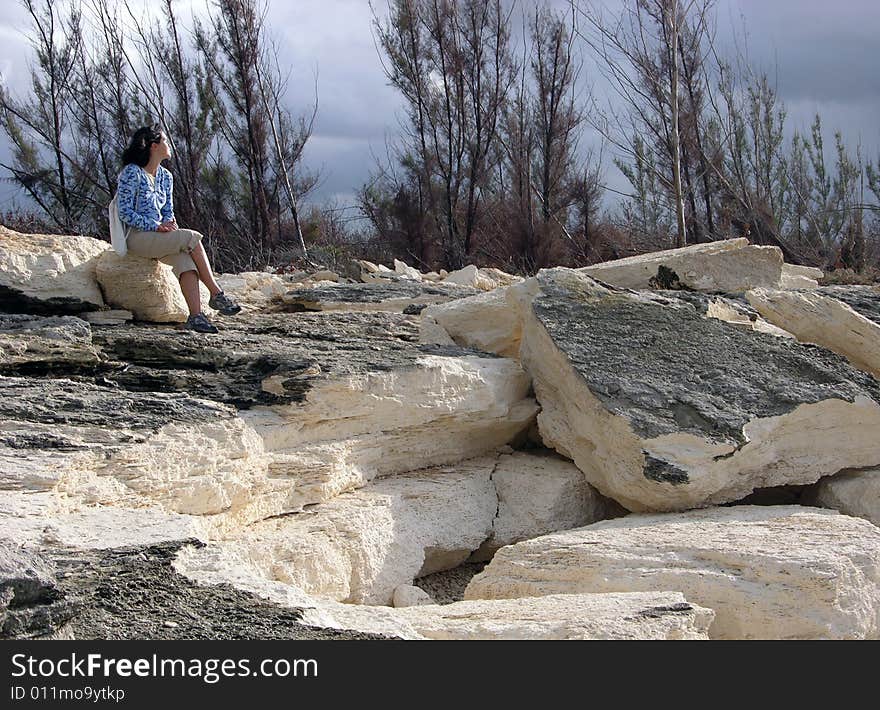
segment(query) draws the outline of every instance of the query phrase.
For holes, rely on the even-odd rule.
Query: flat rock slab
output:
[[[506,443],[533,423],[537,404],[528,396],[529,380],[516,362],[460,348],[418,345],[415,324],[405,316],[380,313],[259,315],[233,320],[223,333],[212,337],[160,327],[130,326],[92,331],[80,319],[41,322],[29,316],[6,318],[15,343],[38,343],[53,335],[51,358],[39,361],[20,356],[0,364],[1,486],[10,490],[61,493],[77,503],[125,508],[156,507],[161,512],[198,516],[224,528],[299,510],[366,483],[371,478],[475,457]]]
[[[484,457],[452,466],[397,475],[374,482],[358,491],[350,492],[300,514],[264,521],[249,527],[242,536],[221,545],[226,568],[255,569],[259,576],[291,585],[308,594],[350,603],[391,605],[396,587],[411,583],[416,576],[458,566],[490,535],[498,501],[491,480],[495,457]]]
[[[260,404],[282,404],[302,401],[316,383],[338,378],[417,367],[418,359],[430,355],[454,357],[462,356],[493,357],[469,349],[418,344],[418,326],[413,318],[400,314],[378,313],[329,313],[261,314],[240,318],[217,319],[221,332],[213,336],[157,327],[136,327],[95,332],[92,338],[108,358],[126,363],[129,367],[107,376],[122,387],[160,391],[190,391],[203,397],[245,408]]]
[[[792,333],[802,342],[814,343],[842,355],[854,366],[880,378],[880,291],[863,289],[852,292],[838,288],[833,291],[818,289],[810,291],[787,291],[756,289],[749,291],[746,296],[750,304],[768,320]],[[860,310],[856,310],[849,302],[855,303]]]
[[[691,640],[708,639],[707,630],[714,616],[713,611],[688,603],[683,595],[673,592],[651,593],[567,594],[518,599],[465,601],[441,606],[417,606],[397,611],[400,620],[408,623],[424,638],[442,640]]]
[[[32,372],[46,372],[56,368],[63,372],[70,372],[78,368],[93,370],[98,367],[102,359],[91,338],[91,328],[87,322],[72,316],[60,316],[45,317],[17,314],[0,314],[0,374],[22,374]]]
[[[778,288],[782,277],[783,259],[781,250],[776,247],[751,246],[745,238],[696,245],[620,259],[583,268],[579,271],[605,283],[623,288],[642,289],[661,288],[684,288],[698,291],[736,293],[759,287]]]
[[[154,259],[141,258],[131,254],[121,257],[114,251],[107,251],[97,260],[96,275],[108,303],[115,308],[130,311],[136,320],[148,322],[173,323],[185,321],[189,313],[187,305],[171,267]],[[200,297],[206,314],[214,313],[207,306],[210,294],[204,284],[199,282]]]
[[[0,311],[14,313],[28,313],[42,315],[60,315],[100,309],[105,305],[96,277],[97,258],[111,247],[108,243],[90,237],[78,236],[23,234],[0,226]]]
[[[632,511],[679,510],[738,500],[756,488],[810,483],[842,469],[880,465],[880,383],[829,351],[750,331],[714,318],[706,318],[681,300],[604,288],[588,277],[569,269],[552,269],[510,289],[523,318],[522,365],[531,376],[542,411],[537,420],[543,441],[574,461],[594,487]]]
[[[501,549],[490,564],[472,580],[465,593],[465,599],[521,598],[546,595],[671,590],[682,592],[688,600],[716,612],[708,634],[715,639],[851,639],[880,637],[880,530],[868,522],[829,511],[795,506],[763,507],[737,506],[661,515],[633,515],[527,541]]]
[[[294,289],[286,292],[281,298],[287,310],[302,311],[380,311],[401,312],[407,307],[440,303],[473,295],[479,292],[476,289],[454,284],[435,284],[423,283],[410,280],[403,280],[398,282],[341,284],[333,286]]]

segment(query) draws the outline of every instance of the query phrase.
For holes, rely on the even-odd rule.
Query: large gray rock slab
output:
[[[624,258],[583,268],[579,271],[605,283],[624,288],[640,289],[663,288],[682,288],[700,291],[736,293],[759,287],[778,288],[782,277],[783,259],[781,249],[770,246],[752,246],[743,238],[696,245]]]
[[[681,300],[605,288],[588,277],[569,269],[552,269],[508,290],[523,317],[522,364],[531,376],[542,411],[537,419],[543,441],[574,461],[594,487],[632,511],[679,510],[738,500],[758,487],[811,483],[841,469],[880,465],[880,383],[830,351],[751,331],[702,315]]]
[[[763,507],[737,506],[661,515],[633,515],[502,547],[488,566],[470,582],[464,599],[515,598],[545,595],[672,590],[682,592],[690,602],[712,609],[716,616],[708,634],[715,639],[848,639],[880,637],[880,530],[866,521],[824,510],[794,506]]]
[[[23,234],[0,226],[0,311],[46,315],[72,314],[101,308],[105,304],[96,278],[96,267],[99,256],[110,248],[109,244],[90,237],[28,234]]]
[[[509,442],[533,423],[537,407],[529,392],[529,380],[516,362],[456,347],[441,348],[418,345],[416,325],[404,315],[376,314],[256,315],[230,322],[221,334],[210,338],[166,328],[137,326],[97,329],[90,339],[73,339],[51,363],[23,362],[0,365],[0,413],[0,488],[26,495],[58,496],[58,505],[46,509],[59,521],[57,537],[67,540],[89,525],[119,544],[155,542],[155,535],[135,536],[137,525],[153,531],[163,519],[169,530],[182,534],[201,529],[218,534],[269,516],[293,512],[365,484],[374,477],[470,459]],[[23,534],[40,536],[39,513],[17,497],[2,517]],[[118,522],[114,513],[121,509],[145,511],[131,527]],[[86,347],[89,359],[78,355]]]
[[[454,284],[437,284],[423,283],[410,280],[404,280],[395,282],[342,284],[309,288],[292,289],[282,295],[281,299],[288,310],[299,311],[378,311],[401,312],[408,308],[424,307],[430,305],[467,297],[479,293],[476,289]]]
[[[88,370],[94,370],[100,365],[101,357],[91,338],[91,328],[87,322],[76,317],[64,316],[43,317],[18,314],[0,314],[0,374],[14,374],[34,372],[50,372],[54,367],[69,373],[78,367]]]

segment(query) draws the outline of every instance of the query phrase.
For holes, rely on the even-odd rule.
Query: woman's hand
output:
[[[179,228],[175,220],[171,220],[161,224],[157,228],[157,232],[168,232],[176,230]]]

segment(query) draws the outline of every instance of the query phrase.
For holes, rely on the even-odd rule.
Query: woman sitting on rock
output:
[[[127,250],[137,256],[157,259],[172,266],[189,309],[190,315],[184,327],[201,333],[218,333],[217,329],[202,312],[199,288],[199,278],[205,284],[211,295],[208,305],[224,315],[233,315],[241,311],[241,307],[221,290],[215,279],[201,240],[204,236],[197,231],[179,228],[175,220],[172,200],[173,180],[171,173],[160,164],[172,155],[166,136],[157,124],[137,129],[123,155],[124,167],[118,179],[118,210],[121,221],[131,227],[127,237]]]

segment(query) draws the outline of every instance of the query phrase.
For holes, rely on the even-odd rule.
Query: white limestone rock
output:
[[[322,502],[380,476],[451,463],[481,455],[509,442],[530,426],[538,409],[534,400],[528,396],[529,379],[515,361],[484,357],[445,357],[426,355],[417,358],[417,366],[322,381],[309,390],[303,403],[253,408],[240,415],[262,437],[269,460],[269,477],[278,484],[287,483],[290,489],[284,508],[288,511],[300,510],[304,505]]]
[[[416,606],[434,605],[434,603],[430,596],[425,591],[418,587],[411,585],[405,584],[399,586],[394,590],[393,597],[393,606],[396,608],[402,608]]]
[[[832,509],[849,516],[864,518],[880,528],[880,468],[871,468],[846,471],[824,478],[809,492],[804,496],[803,504],[819,506]]]
[[[359,490],[341,495],[302,514],[264,520],[248,527],[242,534],[222,544],[234,560],[249,559],[248,565],[266,579],[287,583],[311,595],[352,603],[391,605],[395,589],[419,576],[459,566],[490,534],[498,500],[490,479],[496,458],[485,457],[450,466],[402,474],[379,480]]]
[[[528,452],[517,452],[499,457],[492,478],[498,497],[498,512],[493,524],[492,536],[485,542],[475,559],[485,559],[501,547],[549,533],[583,526],[604,519],[608,511],[604,499],[586,481],[581,471],[571,462],[549,452],[542,455]]]
[[[229,584],[276,603],[302,610],[302,622],[319,627],[354,630],[410,640],[449,639],[706,639],[713,611],[689,603],[682,594],[675,592],[570,594],[509,600],[473,600],[444,605],[422,605],[399,608],[350,604],[308,595],[296,586],[261,577],[252,560],[231,554],[228,549],[212,544],[203,548],[183,547],[173,563],[178,572],[201,584]]]
[[[510,274],[494,267],[483,267],[479,269],[480,273],[495,282],[498,287],[508,286],[522,281],[523,277],[516,275]]]
[[[533,378],[536,395],[543,409],[537,419],[543,441],[576,463],[593,486],[631,511],[679,510],[739,500],[756,488],[810,483],[842,469],[880,465],[880,383],[828,351],[753,332],[702,315],[686,302],[650,292],[634,293],[604,288],[588,277],[566,268],[541,271],[536,278],[508,288],[523,315],[522,364]]]
[[[152,322],[184,322],[189,313],[178,282],[170,266],[153,259],[146,259],[129,254],[122,258],[113,251],[105,251],[97,261],[97,278],[109,304],[115,308],[130,311],[136,320]],[[204,285],[199,283],[204,313],[211,313],[207,305],[210,295]]]
[[[698,291],[735,293],[758,287],[778,288],[782,277],[783,259],[781,251],[778,247],[749,245],[747,238],[741,238],[696,245],[620,259],[582,268],[579,271],[604,283],[630,289],[667,288],[672,284],[662,285],[651,281],[657,278],[660,266],[673,270],[681,286]]]
[[[457,284],[472,287],[484,291],[489,291],[498,287],[498,283],[487,275],[481,272],[479,268],[473,265],[468,266],[450,273],[444,277],[444,282]]]
[[[160,543],[190,538],[208,539],[211,529],[196,517],[167,512],[158,507],[127,507],[120,505],[88,505],[74,498],[50,492],[1,491],[0,496],[0,526],[8,534],[21,542],[39,547],[58,546],[79,549],[104,549]]]
[[[752,319],[742,312],[731,307],[728,301],[716,298],[710,301],[706,315],[721,320],[759,332],[764,332],[778,337],[795,338],[793,334],[760,318]]]
[[[243,272],[236,274],[228,274],[218,275],[216,279],[224,292],[236,299],[246,313],[249,310],[259,310],[265,308],[268,304],[281,298],[290,287],[291,280],[283,278],[278,275],[265,272]]]
[[[134,319],[134,317],[130,310],[107,310],[105,311],[94,311],[81,314],[82,318],[92,325],[101,326],[110,326],[121,325]]]
[[[396,616],[410,624],[418,634],[428,639],[447,640],[690,640],[708,639],[707,630],[713,619],[713,611],[686,602],[685,596],[675,592],[654,592],[650,593],[564,594],[529,598],[463,601],[441,606],[421,606],[397,611]]]
[[[422,281],[422,275],[419,270],[406,264],[405,262],[395,259],[394,260],[394,272],[406,278],[415,281]]]
[[[319,270],[310,275],[309,280],[313,282],[333,282],[335,283],[340,281],[339,275],[335,272],[328,270]]]
[[[880,637],[880,530],[868,522],[829,511],[795,506],[765,507],[739,506],[661,515],[634,515],[503,547],[485,569],[472,580],[465,593],[465,599],[493,599],[565,594],[674,590],[683,593],[687,600],[716,612],[708,634],[715,639],[851,639]]]
[[[808,289],[817,288],[819,280],[824,277],[824,273],[821,269],[784,263],[783,265],[779,288],[782,289]]]
[[[747,300],[764,318],[794,334],[802,342],[814,343],[844,356],[855,366],[880,378],[880,324],[859,313],[846,303],[816,291],[806,292],[760,289],[754,289],[746,293]],[[880,303],[880,294],[876,300]]]
[[[519,357],[521,330],[520,315],[506,301],[506,288],[499,288],[489,292],[428,307],[423,311],[420,338],[421,342],[439,342],[434,325],[439,325],[456,344],[515,359]]]
[[[101,309],[105,304],[96,277],[96,267],[99,256],[111,248],[109,244],[91,237],[29,234],[23,234],[0,226],[0,307],[9,312],[54,314],[73,314],[83,311]]]

